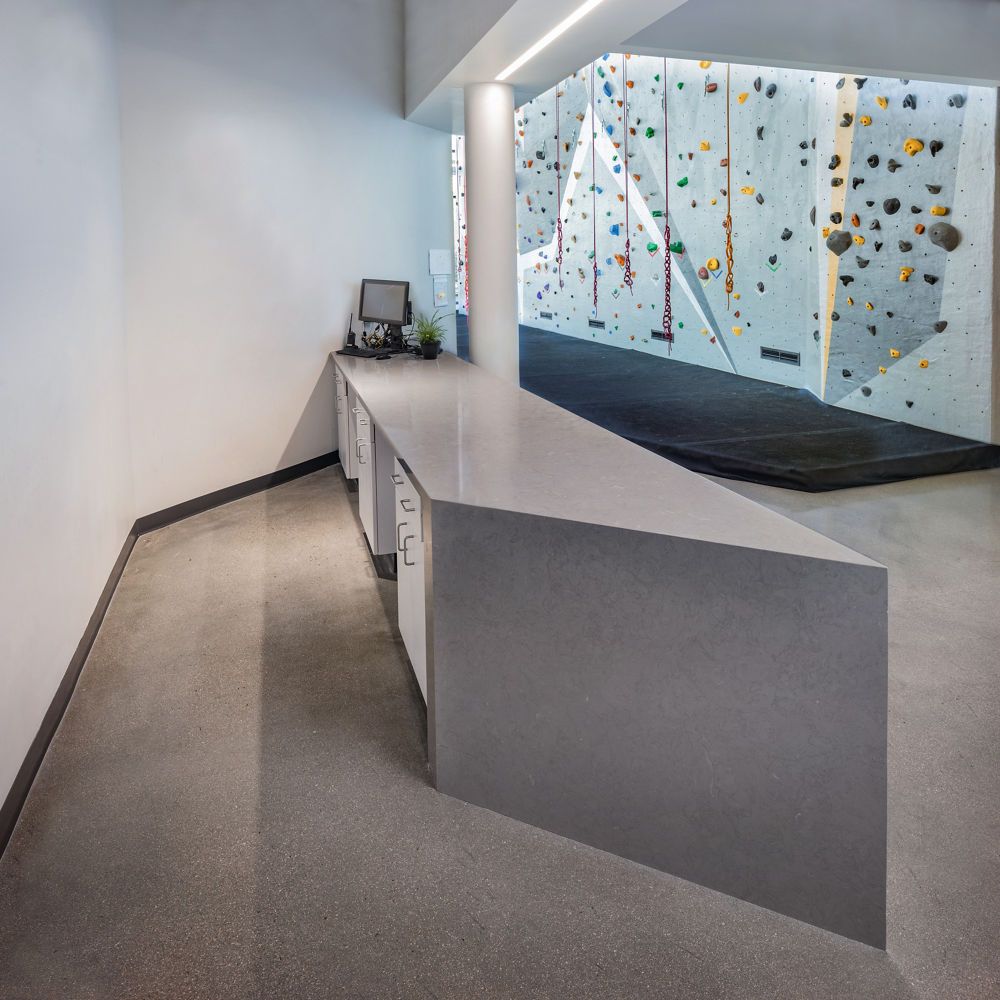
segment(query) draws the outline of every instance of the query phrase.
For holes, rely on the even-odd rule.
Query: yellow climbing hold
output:
[[[733,326],[732,331],[735,336],[740,336],[742,332],[742,327]]]
[[[720,266],[718,259],[713,257],[707,261],[706,267],[711,271],[718,270]]]
[[[942,216],[947,215],[948,209],[943,206],[938,206],[936,205],[931,207],[930,213],[935,216]]]
[[[741,294],[733,292],[733,297],[735,300],[739,300],[741,296],[739,295]]]
[[[741,188],[741,193],[745,195],[750,195],[754,194],[755,190],[754,186],[745,186]]]
[[[888,102],[886,98],[882,96],[877,96],[875,99],[877,104],[883,109],[886,109]]]
[[[747,100],[748,96],[748,92],[745,92],[738,95],[737,98],[739,104],[743,104]]]
[[[907,282],[911,274],[914,273],[914,268],[910,267],[900,267],[900,282]]]
[[[858,120],[862,126],[871,126],[872,120],[870,116],[864,115],[866,116],[861,116]]]
[[[890,356],[893,358],[900,358],[900,351],[896,349],[890,349]]]
[[[858,235],[854,235],[853,238],[854,243],[859,246],[863,245],[865,242],[865,237]]]
[[[880,373],[881,374],[885,374],[887,370],[885,366],[879,366],[878,369]]]
[[[700,68],[704,69],[708,69],[711,65],[711,61],[707,60],[701,60],[699,63]]]
[[[702,328],[701,332],[703,335],[707,335],[708,332],[707,329]]]
[[[700,151],[708,151],[710,148],[710,143],[707,141],[701,141],[699,147]]]
[[[911,157],[924,148],[923,144],[920,140],[913,138],[908,138],[904,143],[904,151]]]
[[[822,232],[823,237],[825,238],[829,236],[832,229],[828,226],[827,227],[823,227]]]
[[[866,302],[866,309],[870,311],[872,311],[874,308],[873,304],[870,302]]]
[[[849,296],[846,301],[848,306],[853,306],[854,302],[853,298]]]
[[[711,205],[715,205],[717,203],[717,199],[713,198],[709,201]]]
[[[919,368],[925,369],[929,366],[929,362],[926,358],[919,361]]]

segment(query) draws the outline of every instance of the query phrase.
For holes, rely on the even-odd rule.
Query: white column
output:
[[[516,278],[516,227],[513,87],[500,83],[481,83],[466,86],[464,94],[466,185],[466,219],[468,239],[469,321],[470,358],[472,362],[517,385],[519,381],[519,351]]]

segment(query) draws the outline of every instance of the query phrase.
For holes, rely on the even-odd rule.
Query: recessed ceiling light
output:
[[[504,81],[512,74],[600,4],[604,0],[588,0],[552,29],[499,74],[494,78],[498,81]]]

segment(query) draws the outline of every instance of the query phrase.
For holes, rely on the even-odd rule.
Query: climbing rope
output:
[[[727,203],[727,213],[724,225],[726,233],[726,250],[727,272],[725,287],[727,294],[727,309],[730,309],[730,297],[734,290],[731,200],[731,178],[730,171],[731,151],[730,128],[730,90],[731,64],[727,64],[726,105],[727,147],[727,183],[726,187]]]
[[[664,57],[663,64],[663,92],[665,166],[664,185],[665,200],[664,211],[665,224],[664,231],[664,290],[663,335],[668,344],[668,354],[672,349],[672,329],[671,284],[672,279],[671,270],[670,230],[669,219],[669,163],[667,97],[668,92],[667,83],[667,61]]]
[[[625,185],[625,226],[626,232],[625,247],[624,280],[629,289],[630,294],[634,294],[633,289],[633,281],[631,273],[630,246],[629,179],[629,148],[628,143],[629,129],[628,106],[628,55],[623,57],[623,119],[624,149]]]
[[[595,62],[591,64],[591,114],[592,136],[592,208],[593,230],[593,298],[595,313],[598,305],[598,276],[597,253],[596,204],[596,156],[595,152],[596,144],[596,120],[595,103],[596,75]]]
[[[562,207],[561,198],[561,153],[559,100],[561,92],[557,87],[556,94],[556,131],[557,157],[555,163],[557,178],[557,263],[559,287],[563,288],[561,273],[561,269],[563,258],[563,222],[561,216]]]

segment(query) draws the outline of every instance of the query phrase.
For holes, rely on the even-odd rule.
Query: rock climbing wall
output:
[[[681,60],[607,54],[516,112],[519,288],[523,323],[810,390],[830,403],[980,439],[989,438],[992,319],[990,305],[996,93],[982,88]],[[731,272],[727,258],[727,215],[731,222]]]

